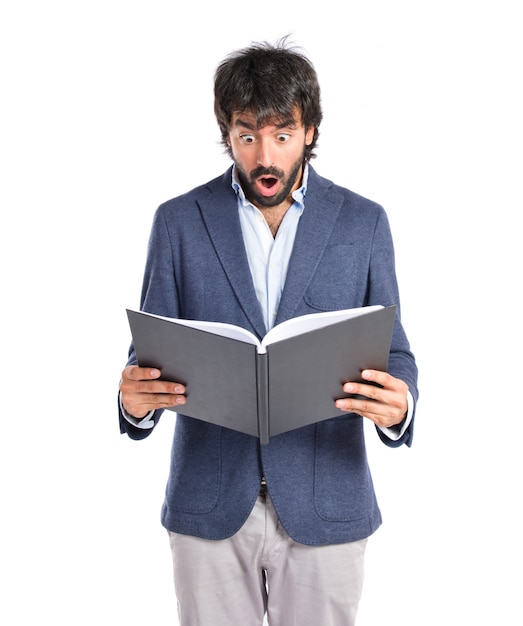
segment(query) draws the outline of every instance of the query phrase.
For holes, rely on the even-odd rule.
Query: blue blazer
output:
[[[365,450],[363,418],[351,413],[270,438],[269,444],[261,447],[257,438],[178,414],[173,438],[170,469],[161,521],[168,530],[209,539],[223,539],[237,532],[249,516],[258,495],[261,475],[265,476],[272,501],[285,530],[295,541],[310,545],[339,543],[366,538],[382,524]],[[299,225],[276,323],[302,314],[376,304],[397,306],[388,371],[408,384],[411,395],[417,400],[417,368],[400,320],[399,298],[395,271],[393,245],[387,217],[382,207],[319,176],[311,166],[304,210]],[[245,327],[262,338],[266,331],[248,267],[230,169],[222,176],[160,206],[155,215],[150,237],[141,302],[142,309],[159,315],[233,323]],[[152,431],[135,428],[120,414],[120,429],[136,440],[150,435]],[[389,446],[411,445],[413,422],[399,441],[392,441],[377,429],[378,436]],[[132,345],[128,364],[137,363]],[[156,425],[162,412],[157,410],[153,418]]]

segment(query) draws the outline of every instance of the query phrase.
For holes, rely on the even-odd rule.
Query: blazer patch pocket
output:
[[[348,522],[359,520],[371,514],[374,495],[372,481],[368,467],[365,448],[360,432],[363,426],[361,418],[354,415],[328,420],[317,425],[314,486],[314,502],[317,514],[322,518],[329,521]]]
[[[178,414],[177,423],[178,435],[174,441],[171,459],[171,469],[167,489],[166,498],[170,508],[174,511],[192,514],[203,514],[210,513],[216,506],[218,502],[221,471],[221,440],[220,429],[216,427],[205,428],[206,424]],[[193,420],[192,428],[185,428],[185,420]]]
[[[304,299],[309,307],[322,311],[336,310],[361,306],[365,300],[368,268],[368,259],[358,258],[356,247],[352,244],[339,244],[328,246],[325,251],[304,295]]]

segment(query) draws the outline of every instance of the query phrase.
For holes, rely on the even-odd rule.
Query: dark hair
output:
[[[314,126],[314,136],[310,146],[305,146],[305,157],[307,161],[315,156],[313,152],[319,133],[318,128],[322,118],[320,99],[320,89],[315,69],[308,58],[294,48],[286,47],[286,37],[274,45],[267,43],[253,43],[250,47],[231,53],[218,67],[215,74],[214,91],[214,108],[224,145],[228,154],[232,156],[231,150],[227,143],[227,139],[233,114],[250,111],[255,115],[260,126],[294,118],[298,107],[304,127]]]

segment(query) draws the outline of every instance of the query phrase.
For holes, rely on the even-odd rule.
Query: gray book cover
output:
[[[183,383],[187,386],[187,402],[179,411],[186,415],[261,438],[261,443],[267,444],[270,437],[304,426],[344,414],[333,405],[336,399],[344,396],[342,386],[344,382],[361,380],[361,370],[368,369],[386,370],[388,361],[396,306],[385,307],[362,307],[355,316],[347,309],[347,319],[331,322],[331,312],[296,318],[285,323],[290,329],[290,336],[281,333],[273,343],[269,340],[264,349],[253,335],[246,341],[220,334],[221,329],[204,330],[205,323],[182,320],[169,319],[138,311],[126,310],[139,365],[145,367],[156,367],[162,371],[162,379]],[[309,317],[323,325],[292,336],[292,324]],[[224,324],[219,326],[241,331],[236,327]]]

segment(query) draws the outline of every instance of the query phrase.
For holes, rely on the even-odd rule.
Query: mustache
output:
[[[284,172],[276,167],[267,167],[259,166],[250,172],[250,180],[253,181],[260,177],[265,176],[271,176],[279,179],[284,178]]]

